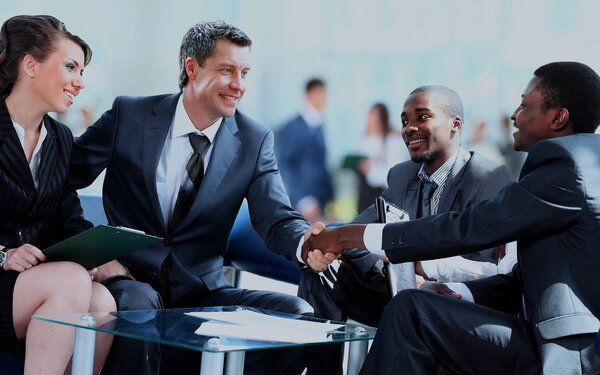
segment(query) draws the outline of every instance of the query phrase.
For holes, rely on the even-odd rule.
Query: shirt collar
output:
[[[426,173],[424,167],[424,162],[418,172],[418,176],[423,182],[424,180],[436,183],[437,186],[443,186],[449,175],[456,161],[459,152],[461,148],[459,147],[456,152],[433,173],[429,177]]]
[[[24,149],[24,143],[25,131],[23,127],[19,124],[11,117],[12,124],[23,147]],[[40,148],[47,135],[47,130],[46,128],[44,119],[42,119],[41,126],[40,135],[38,141],[34,150],[34,153]]]
[[[317,127],[323,124],[324,120],[323,113],[319,111],[306,99],[304,105],[300,113],[306,123],[310,127]]]
[[[171,138],[175,138],[185,136],[190,133],[202,134],[206,136],[212,144],[216,135],[222,123],[223,117],[218,118],[215,122],[200,132],[194,125],[187,113],[183,104],[183,98],[184,94],[182,93],[179,98],[175,112],[172,131]]]

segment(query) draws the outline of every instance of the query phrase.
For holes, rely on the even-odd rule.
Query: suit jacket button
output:
[[[170,246],[171,243],[169,239],[168,238],[164,238],[163,241],[163,245],[166,246]]]
[[[394,240],[393,242],[392,240],[392,245],[398,245],[398,241]]]
[[[174,280],[172,281],[170,282],[172,283],[170,283],[172,287],[176,287],[175,288],[179,286],[181,284],[178,281]]]

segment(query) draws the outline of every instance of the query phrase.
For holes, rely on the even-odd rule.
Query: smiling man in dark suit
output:
[[[219,21],[197,24],[184,35],[180,50],[180,93],[145,97],[118,97],[108,111],[75,142],[72,161],[72,184],[78,188],[88,185],[106,168],[103,192],[104,205],[109,223],[141,230],[164,238],[163,243],[137,251],[117,261],[110,262],[93,271],[95,278],[101,281],[115,275],[122,276],[108,286],[121,309],[160,308],[160,298],[166,308],[231,305],[244,305],[300,314],[312,312],[312,308],[300,298],[277,293],[233,288],[226,282],[223,272],[223,258],[234,221],[243,200],[247,199],[253,226],[269,248],[295,261],[299,241],[309,228],[308,222],[292,209],[281,180],[274,154],[272,132],[235,109],[246,91],[246,80],[250,67],[250,40],[244,32],[234,26]],[[274,352],[266,359],[251,353],[246,357],[246,373],[295,373],[291,369],[283,370],[295,357]],[[143,368],[138,361],[129,360],[135,373]]]
[[[600,299],[596,296],[600,278],[600,137],[594,133],[600,123],[600,78],[589,66],[574,62],[559,62],[545,65],[537,69],[522,96],[522,102],[511,117],[517,130],[514,134],[514,149],[530,152],[517,182],[507,185],[497,196],[462,211],[427,217],[410,222],[381,225],[353,225],[327,230],[307,241],[305,251],[315,248],[339,254],[346,248],[386,249],[385,254],[393,263],[443,257],[517,240],[519,262],[513,273],[465,283],[468,288],[462,296],[437,283],[432,289],[441,295],[415,290],[400,292],[385,309],[377,336],[362,370],[363,374],[434,373],[439,366],[461,374],[600,374],[600,360],[594,351],[594,340],[600,326]],[[465,303],[462,299],[473,299],[477,304]]]
[[[388,188],[380,195],[387,201],[406,211],[409,217],[413,219],[439,213],[460,210],[494,196],[511,180],[508,168],[461,147],[460,135],[463,130],[464,111],[461,99],[455,91],[445,86],[421,86],[411,92],[405,101],[401,116],[403,137],[412,160],[395,165],[388,173]],[[312,301],[321,296],[313,290],[319,287],[320,281],[315,284],[313,272],[307,271],[302,274],[300,295],[314,305],[316,316],[341,320],[345,316],[373,326],[378,326],[383,308],[390,300],[390,294],[386,287],[387,282],[382,269],[383,264],[378,255],[366,250],[354,249],[343,254],[344,266],[338,273],[337,283],[331,292],[337,306],[325,304],[329,310],[337,310],[338,306],[342,311],[323,312],[319,304]],[[422,269],[418,265],[419,274],[427,278],[440,276],[431,272],[437,266],[447,271],[442,277],[449,275],[444,281],[463,281],[492,275],[497,268],[498,257],[496,249],[490,248],[455,258],[443,260]],[[374,204],[354,219],[353,223],[376,223],[378,218]],[[424,198],[424,192],[427,185],[432,185],[430,197]],[[426,212],[423,208],[425,200],[429,203]]]
[[[464,110],[460,96],[453,90],[445,86],[432,85],[415,88],[406,98],[401,115],[402,125],[402,135],[412,159],[391,168],[388,174],[388,188],[380,195],[388,202],[406,211],[409,218],[413,219],[439,213],[463,209],[493,196],[511,180],[508,168],[468,150],[461,146],[460,135],[463,131]],[[341,320],[347,317],[372,326],[378,326],[384,308],[392,297],[387,286],[388,280],[384,273],[383,262],[377,254],[363,249],[353,249],[344,253],[342,266],[337,273],[331,267],[322,278],[308,269],[302,273],[299,294],[313,305],[317,317]],[[438,260],[417,265],[418,273],[428,279],[435,277],[440,281],[461,281],[490,276],[497,273],[498,254],[493,247],[459,257]],[[415,274],[412,264],[406,264],[400,273],[391,267],[387,269],[404,282],[402,288],[415,287]],[[376,208],[372,205],[355,218],[352,223],[376,223],[378,219]],[[426,185],[433,185],[430,196],[426,200],[424,192]],[[341,374],[341,361],[335,357],[336,368]],[[337,276],[331,288],[327,288],[327,279],[333,279]],[[439,268],[444,270],[444,276],[433,270]],[[425,201],[429,202],[429,209],[422,209]],[[497,247],[503,250],[504,246]]]

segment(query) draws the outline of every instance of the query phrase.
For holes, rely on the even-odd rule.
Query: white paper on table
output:
[[[320,342],[327,341],[327,333],[322,331],[314,331],[310,330],[302,331],[298,330],[288,331],[279,330],[279,328],[262,326],[240,325],[210,321],[203,324],[194,332],[199,335],[238,338],[252,340],[257,340],[296,343],[301,343]]]
[[[305,342],[320,342],[327,338],[328,333],[344,326],[343,324],[324,323],[311,321],[278,317],[247,310],[238,310],[227,312],[191,312],[186,315],[209,320],[201,325],[194,333],[202,335],[234,337],[261,340],[298,343]]]

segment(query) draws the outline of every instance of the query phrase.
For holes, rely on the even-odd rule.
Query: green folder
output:
[[[341,167],[343,169],[349,169],[355,172],[360,173],[359,168],[359,164],[362,159],[366,158],[366,156],[365,155],[353,154],[349,154],[344,157]]]
[[[87,269],[91,269],[110,261],[121,257],[129,253],[148,246],[155,243],[162,241],[162,238],[146,234],[140,231],[119,227],[114,227],[106,225],[99,225],[47,248],[42,252],[46,255],[47,261],[72,261],[80,264]]]

